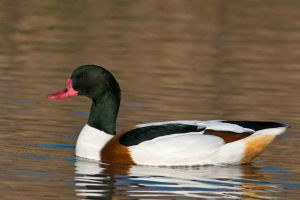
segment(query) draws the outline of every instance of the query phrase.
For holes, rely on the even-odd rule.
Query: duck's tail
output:
[[[287,128],[290,127],[289,125],[278,123],[278,127],[267,128],[259,130],[254,133],[250,136],[246,138],[245,139],[245,150],[243,160],[242,158],[241,163],[248,163],[257,156],[264,151],[269,144],[274,140],[276,136],[280,135],[286,132]]]

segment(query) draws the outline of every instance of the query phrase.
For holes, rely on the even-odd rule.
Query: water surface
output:
[[[193,199],[298,199],[300,184],[300,151],[299,147],[300,81],[300,3],[296,1],[189,1],[178,0],[152,1],[57,1],[15,1],[5,0],[0,3],[0,153],[0,199]],[[254,160],[251,165],[235,166],[161,167],[109,165],[74,158],[74,146],[78,133],[87,120],[90,103],[87,98],[81,97],[51,103],[45,99],[46,94],[62,87],[75,66],[89,63],[103,65],[114,74],[122,87],[122,99],[118,123],[119,130],[136,124],[155,121],[189,119],[205,120],[216,119],[245,120],[268,120],[284,122],[292,125],[287,134],[281,136],[261,155]]]

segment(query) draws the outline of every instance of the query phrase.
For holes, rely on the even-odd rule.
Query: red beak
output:
[[[53,100],[59,100],[71,97],[76,96],[78,95],[78,91],[74,90],[72,86],[72,79],[68,79],[67,84],[65,88],[65,89],[58,91],[54,93],[52,93],[48,95],[48,99]]]

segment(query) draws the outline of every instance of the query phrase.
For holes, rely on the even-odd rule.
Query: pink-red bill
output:
[[[76,96],[78,95],[78,91],[74,90],[72,86],[72,79],[69,78],[67,81],[67,84],[65,88],[61,90],[54,93],[49,94],[47,97],[48,99],[53,100],[59,100],[71,97]]]

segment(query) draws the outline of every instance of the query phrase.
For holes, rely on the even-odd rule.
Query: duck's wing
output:
[[[143,124],[139,124],[136,128],[124,134],[120,139],[120,143],[126,146],[138,145],[140,143],[155,139],[156,140],[162,139],[166,137],[168,138],[177,137],[180,135],[186,135],[192,133],[198,135],[209,135],[216,136],[224,140],[225,143],[232,142],[237,140],[242,139],[254,133],[255,130],[247,126],[241,126],[240,124],[222,120],[204,121],[187,121],[175,121],[159,122]]]
[[[212,121],[173,121],[152,123],[136,125],[137,127],[129,131],[124,132],[116,137],[106,149],[110,149],[111,152],[117,152],[113,150],[117,145],[128,152],[133,164],[158,165],[191,165],[210,164],[233,163],[238,163],[242,160],[246,150],[245,142],[254,135],[266,132],[274,135],[284,132],[286,126],[282,124],[271,122],[226,121],[221,120],[216,120]],[[255,152],[254,156],[265,148],[266,145],[260,145],[259,148],[254,147]],[[114,156],[109,156],[111,159],[119,154],[115,153]],[[270,143],[271,139],[269,139],[266,144]]]
[[[167,165],[184,165],[207,164],[234,163],[240,163],[245,155],[246,147],[246,141],[253,135],[262,133],[268,129],[267,133],[272,133],[272,137],[258,148],[254,148],[255,154],[259,153],[272,141],[273,135],[280,134],[285,130],[286,126],[283,124],[271,122],[237,121],[213,120],[215,121],[173,121],[138,125],[137,128],[123,135],[120,139],[120,144],[127,146],[131,153],[133,160],[140,164]]]

